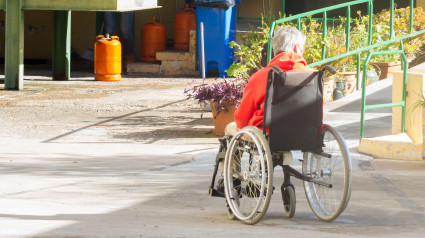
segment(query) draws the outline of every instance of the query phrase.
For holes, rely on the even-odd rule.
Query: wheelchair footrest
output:
[[[223,192],[220,191],[216,189],[209,187],[209,195],[213,197],[223,197],[223,198],[225,197]]]

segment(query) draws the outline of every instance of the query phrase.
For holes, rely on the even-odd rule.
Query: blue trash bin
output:
[[[237,13],[236,10],[240,0],[195,0],[197,24],[197,28],[199,69],[202,77],[202,60],[201,43],[200,24],[202,21],[204,26],[205,72],[207,76],[212,68],[218,71],[219,77],[227,77],[227,73],[225,72],[231,65],[234,61],[234,50],[229,47],[229,43],[235,40],[236,34],[236,17]],[[226,4],[233,7],[226,7]],[[232,1],[236,5],[232,6]]]

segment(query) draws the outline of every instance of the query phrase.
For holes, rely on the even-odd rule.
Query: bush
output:
[[[323,26],[322,21],[309,17],[302,20],[301,31],[305,34],[307,39],[304,56],[308,64],[322,60],[322,47],[326,46],[325,54],[326,58],[330,58],[342,54],[346,52],[346,33],[347,17],[340,17],[338,21],[328,22],[327,35],[323,40]],[[240,45],[232,41],[230,47],[236,48],[236,55],[238,59],[227,71],[229,76],[246,79],[252,74],[262,68],[261,63],[261,52],[265,43],[268,42],[268,35],[272,19],[266,21],[262,20],[262,26],[256,29],[252,27],[250,32],[241,34],[241,39],[242,43]],[[358,16],[350,19],[350,49],[356,49],[364,47],[368,45],[369,19],[369,15],[363,15],[358,11]],[[372,33],[372,44],[382,42],[390,39],[390,10],[384,10],[373,16]],[[410,14],[410,7],[394,9],[394,36],[396,37],[409,34]],[[408,58],[414,58],[424,43],[425,39],[424,35],[415,37],[404,40],[403,44],[403,48]],[[356,70],[357,55],[353,55],[348,57],[337,60],[330,63],[336,70],[342,72]],[[414,31],[425,29],[425,14],[421,6],[413,9],[414,15]],[[394,55],[385,55],[375,56],[373,61],[378,61],[391,62],[399,60],[399,54]],[[374,51],[381,51],[396,50],[400,49],[400,41],[395,43],[382,46],[374,49]],[[290,26],[295,26],[295,22],[281,24],[277,27]],[[366,51],[361,53],[361,59],[365,59],[368,52]]]

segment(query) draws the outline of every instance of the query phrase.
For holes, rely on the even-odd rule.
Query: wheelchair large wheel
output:
[[[232,213],[240,220],[248,224],[254,224],[261,220],[267,210],[272,193],[272,180],[273,166],[271,153],[266,140],[261,131],[255,127],[246,127],[234,135],[227,148],[224,169],[224,189],[227,202]]]
[[[347,205],[350,198],[351,190],[351,160],[347,146],[341,134],[329,125],[324,125],[324,142],[323,150],[324,154],[320,155],[311,153],[304,153],[304,158],[302,168],[304,174],[311,177],[313,181],[304,181],[304,188],[307,199],[310,206],[315,215],[322,220],[327,221],[331,221],[338,217],[343,212]]]

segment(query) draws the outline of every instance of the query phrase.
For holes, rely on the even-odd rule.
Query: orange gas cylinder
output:
[[[108,34],[105,38],[102,34],[96,37],[96,42],[94,48],[95,80],[104,81],[117,81],[121,80],[121,44],[118,37],[116,36],[109,37]]]
[[[175,14],[174,27],[174,49],[177,50],[189,50],[190,34],[190,30],[195,29],[196,29],[196,14],[194,9],[190,7],[186,4],[184,9],[183,9]]]
[[[164,25],[160,23],[153,17],[152,21],[148,21],[143,25],[142,30],[142,39],[141,43],[142,55],[141,60],[145,62],[156,62],[156,52],[166,50],[166,30]]]

